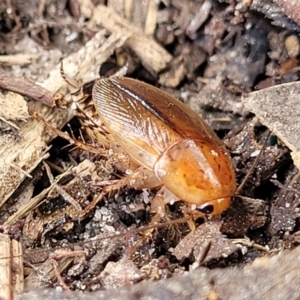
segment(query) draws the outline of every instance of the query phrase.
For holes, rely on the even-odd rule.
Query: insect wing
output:
[[[198,139],[208,144],[213,143],[222,146],[222,142],[217,137],[213,130],[202,120],[202,118],[189,107],[171,95],[163,91],[148,84],[129,78],[115,78],[113,77],[109,79],[115,86],[133,95],[138,95],[136,99],[149,111],[167,125],[183,137],[193,139],[193,140]]]
[[[158,156],[182,137],[175,131],[166,124],[163,119],[157,117],[152,110],[147,107],[147,99],[143,99],[147,96],[147,89],[158,90],[151,86],[129,78],[112,77],[107,79],[101,79],[94,85],[93,92],[93,99],[100,118],[110,132],[120,144],[132,157],[138,163],[152,170]],[[166,95],[157,93],[156,96],[156,102],[164,102],[163,97]],[[139,88],[141,88],[141,92],[139,94]]]

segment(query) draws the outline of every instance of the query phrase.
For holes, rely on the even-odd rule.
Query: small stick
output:
[[[25,79],[17,77],[9,76],[8,76],[1,74],[0,77],[0,88],[7,90],[12,91],[34,100],[42,103],[50,107],[52,107],[56,106],[56,99],[50,91]]]

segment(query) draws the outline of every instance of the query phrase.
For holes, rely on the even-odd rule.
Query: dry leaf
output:
[[[291,154],[295,164],[299,170],[300,168],[300,105],[299,99],[300,91],[300,82],[293,82],[291,83],[283,84],[265,89],[263,90],[251,93],[242,99],[242,101],[247,109],[252,112],[257,116],[261,123],[268,127],[292,152]]]

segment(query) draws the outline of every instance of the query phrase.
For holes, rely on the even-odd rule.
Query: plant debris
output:
[[[1,232],[11,239],[20,241],[23,249],[25,291],[40,288],[38,298],[63,299],[67,297],[54,288],[71,291],[71,298],[107,297],[147,297],[185,299],[184,292],[192,299],[231,299],[252,298],[260,290],[263,299],[284,299],[296,297],[299,243],[299,137],[297,123],[299,109],[297,103],[299,72],[299,5],[294,1],[177,0],[145,1],[119,0],[88,0],[40,1],[32,0],[25,4],[21,1],[6,1],[0,4],[0,205]],[[223,140],[231,155],[239,187],[230,208],[220,216],[207,220],[200,218],[191,219],[191,208],[183,202],[170,200],[166,207],[155,189],[141,188],[141,183],[149,174],[144,170],[137,175],[132,172],[132,161],[111,138],[95,114],[90,95],[95,78],[115,75],[132,77],[151,84],[177,97],[201,115]],[[1,283],[9,286],[10,295],[22,291],[22,285],[15,287],[1,279]],[[36,295],[33,291],[18,297],[22,299]],[[80,123],[79,119],[85,119],[87,125]],[[100,291],[118,287],[115,291]],[[161,195],[168,197],[165,189]],[[291,280],[286,282],[287,273]]]

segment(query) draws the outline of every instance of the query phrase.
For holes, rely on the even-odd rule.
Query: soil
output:
[[[276,111],[270,120],[266,105],[251,100],[252,92],[266,91],[263,97],[268,98],[268,88],[298,81],[300,47],[298,17],[300,9],[293,1],[289,3],[282,1],[188,0],[130,1],[73,0],[23,1],[11,0],[0,3],[0,129],[3,164],[8,168],[0,172],[1,205],[0,216],[2,232],[21,243],[23,251],[25,290],[62,288],[76,292],[81,291],[85,293],[123,287],[130,293],[131,285],[148,284],[169,278],[181,280],[183,274],[199,269],[205,272],[229,272],[233,269],[253,269],[258,260],[264,268],[275,266],[270,261],[280,253],[287,256],[299,245],[299,192],[300,178],[295,157],[299,145],[290,143],[284,132],[280,136],[271,124],[284,123],[293,112],[280,114],[289,107],[287,98],[271,110]],[[133,170],[126,154],[118,152],[118,145],[105,137],[102,142],[97,139],[97,134],[108,135],[90,106],[78,104],[76,110],[70,101],[77,101],[83,94],[92,104],[91,91],[95,79],[117,74],[125,75],[151,84],[173,95],[191,107],[213,128],[229,151],[235,171],[238,188],[229,208],[219,217],[186,219],[187,204],[181,201],[166,205],[166,214],[154,223],[152,201],[158,189],[134,188],[125,180]],[[207,282],[209,292],[203,287],[200,299],[222,299],[222,289],[218,287],[218,273],[212,273],[215,280]],[[258,299],[271,299],[271,293],[266,291]],[[284,275],[274,270],[278,285]],[[64,80],[59,74],[61,60],[63,64]],[[11,158],[15,151],[25,155]],[[253,107],[243,100],[249,96]],[[12,175],[11,167],[19,176]],[[111,153],[120,153],[117,158]]]

